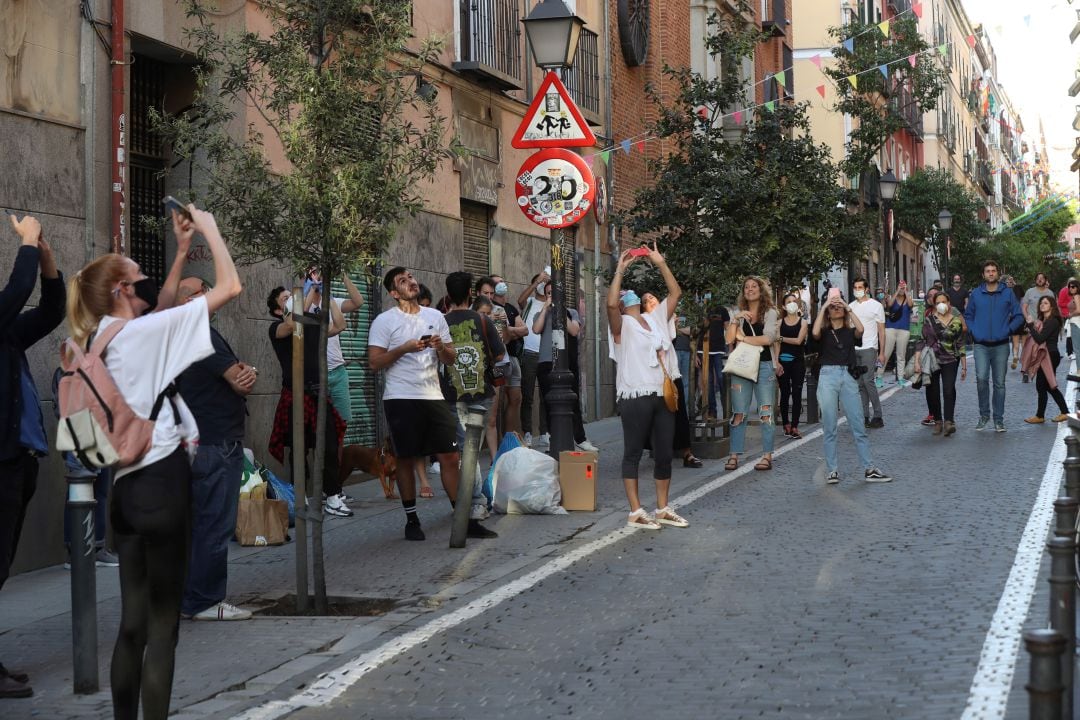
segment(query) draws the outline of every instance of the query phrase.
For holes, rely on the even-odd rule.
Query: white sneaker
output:
[[[342,517],[351,517],[355,514],[346,504],[342,495],[337,495],[329,496],[324,503],[324,510],[326,514]]]
[[[531,432],[526,432],[524,435],[524,445],[527,447],[531,447],[533,443],[533,438]]]
[[[471,505],[470,520],[483,520],[488,518],[490,514],[485,504],[480,503]]]
[[[441,464],[437,461],[433,462],[429,470],[431,474],[441,475]]]
[[[537,447],[547,448],[550,444],[550,437],[548,433],[545,433],[537,438],[536,443]]]
[[[599,448],[586,439],[580,443],[577,444],[577,448],[582,451],[589,452],[599,452]]]
[[[252,617],[251,612],[223,601],[210,607],[203,611],[192,616],[192,620],[203,621],[225,621],[246,620]]]

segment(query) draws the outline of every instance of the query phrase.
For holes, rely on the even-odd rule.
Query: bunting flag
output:
[[[774,112],[775,108],[775,101],[769,101],[765,102],[764,107],[765,105],[766,110],[770,112]]]
[[[777,84],[786,89],[786,85],[785,72],[781,71],[774,74],[773,77],[776,80]]]
[[[605,164],[608,163],[610,155],[610,150],[603,150],[599,153],[601,161]]]
[[[623,140],[620,144],[622,149],[626,155],[630,154],[631,144],[630,140]]]
[[[884,37],[888,38],[890,31],[890,20],[886,20],[876,25],[882,33]]]
[[[888,72],[887,65],[883,64],[878,67],[879,70],[882,74],[885,79],[888,79]]]
[[[707,108],[701,107],[697,110],[697,114],[702,121],[706,120],[708,116]]]
[[[816,89],[820,96],[824,99],[826,95],[826,86],[824,84],[816,86]]]
[[[921,19],[922,15],[923,5],[921,2],[915,2],[912,6],[912,10],[914,14],[915,14],[917,18]]]
[[[742,124],[742,110],[736,110],[733,114],[734,121],[738,125]]]
[[[908,61],[910,65],[912,68],[916,67],[917,59],[917,54],[913,54],[908,57]]]
[[[943,56],[947,55],[948,49],[948,43],[944,43],[936,47],[940,55]]]
[[[853,54],[854,52],[854,38],[848,38],[850,39],[844,40],[842,44],[844,48],[848,53]]]
[[[976,38],[974,34],[967,36],[966,41],[969,47],[974,48],[976,44]]]
[[[857,75],[848,75],[847,79],[854,89],[858,90],[858,80]]]
[[[637,144],[637,148],[639,152],[644,152],[645,148],[645,142],[644,140],[640,140]]]
[[[811,57],[810,60],[820,71],[822,67],[822,58],[820,53]]]

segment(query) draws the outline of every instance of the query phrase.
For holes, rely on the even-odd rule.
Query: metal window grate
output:
[[[582,29],[573,66],[563,71],[561,78],[574,101],[582,108],[598,114],[600,110],[600,84],[598,38],[597,34]]]
[[[490,221],[488,208],[483,205],[462,200],[461,207],[463,242],[463,270],[473,274],[474,279],[488,274],[490,259]]]
[[[161,138],[151,130],[148,110],[152,107],[159,107],[163,104],[165,65],[146,56],[137,54],[130,70],[131,95],[130,99],[128,145],[130,149],[128,196],[130,215],[130,233],[129,254],[147,276],[162,284],[166,274],[165,227],[147,222],[161,218],[162,174],[166,166]]]
[[[459,0],[461,35],[461,62],[480,64],[492,68],[509,77],[520,81],[523,76],[523,66],[520,42],[520,0]]]

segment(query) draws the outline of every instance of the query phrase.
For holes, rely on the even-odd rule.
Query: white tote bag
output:
[[[740,342],[730,354],[727,359],[723,369],[724,373],[736,375],[754,382],[758,380],[760,362],[760,356],[765,346],[753,345],[746,342]],[[751,324],[751,335],[755,334]]]

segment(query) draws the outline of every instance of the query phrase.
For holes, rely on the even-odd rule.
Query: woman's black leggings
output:
[[[806,371],[803,357],[796,357],[793,361],[780,361],[784,372],[778,379],[780,391],[780,412],[783,425],[790,425],[797,427],[801,416],[802,406],[802,390]],[[791,413],[789,422],[789,402],[791,407]]]
[[[1040,369],[1036,374],[1036,386],[1038,401],[1036,416],[1041,418],[1044,417],[1047,404],[1048,396],[1052,396],[1058,406],[1061,414],[1068,414],[1068,409],[1064,397],[1059,387],[1051,389],[1043,371]],[[1056,372],[1060,363],[1061,357],[1059,353],[1052,353],[1050,357],[1053,369]]]
[[[654,478],[658,480],[667,480],[671,478],[673,438],[674,434],[675,414],[669,411],[662,396],[652,395],[618,400],[618,409],[622,425],[624,441],[624,450],[622,464],[622,477],[638,479],[640,461],[646,440],[651,440],[652,454],[654,462]]]
[[[688,411],[686,400],[685,385],[687,378],[673,379],[676,390],[678,403],[676,412],[674,414],[673,443],[672,442],[673,451],[689,451],[692,442]],[[651,436],[645,436],[643,449],[652,452]]]
[[[189,554],[191,469],[186,451],[179,448],[168,457],[117,479],[112,492],[111,518],[120,565],[119,569],[122,605],[120,626],[112,658],[111,685],[115,719],[120,720],[137,720],[141,693],[144,720],[164,720],[169,712],[180,611]]]
[[[953,423],[956,397],[956,380],[959,367],[959,362],[940,364],[940,369],[932,373],[930,384],[926,387],[928,408],[930,413],[936,422],[948,421]],[[942,409],[942,397],[944,401],[944,413]]]

